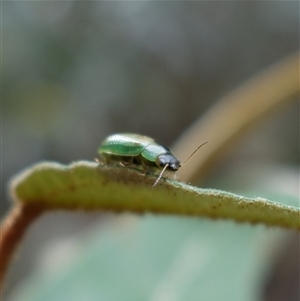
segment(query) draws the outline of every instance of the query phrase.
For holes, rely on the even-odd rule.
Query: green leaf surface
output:
[[[180,182],[164,179],[152,190],[152,185],[156,179],[154,175],[143,175],[140,171],[130,168],[103,165],[91,162],[82,161],[66,166],[55,163],[40,163],[24,171],[13,179],[11,186],[11,191],[16,200],[20,202],[42,206],[49,210],[59,209],[76,210],[93,210],[128,211],[141,213],[152,212],[168,214],[203,216],[207,217],[229,219],[245,222],[256,223],[300,229],[300,213],[299,206],[290,206],[274,202],[261,198],[247,198],[223,191],[212,189],[203,189],[191,186]]]
[[[142,218],[125,219],[118,224],[109,223],[105,226],[101,224],[90,233],[86,233],[81,241],[81,247],[67,264],[62,264],[61,260],[56,261],[51,256],[52,273],[42,270],[38,271],[11,295],[8,301],[63,301],[67,300],[78,301],[92,301],[96,300],[111,301],[138,301],[142,300],[157,301],[186,301],[203,300],[216,301],[220,300],[241,301],[259,301],[262,289],[262,283],[268,273],[269,266],[273,259],[272,255],[276,239],[285,232],[278,229],[267,229],[263,226],[237,225],[232,222],[203,220],[194,218],[172,217],[156,217],[147,215]]]

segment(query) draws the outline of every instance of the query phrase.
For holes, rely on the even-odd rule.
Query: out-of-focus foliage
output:
[[[197,117],[201,114],[226,92],[232,89],[263,68],[298,49],[299,20],[297,3],[267,2],[114,2],[86,2],[66,1],[62,2],[3,2],[3,67],[3,154],[4,158],[3,171],[5,180],[21,167],[45,158],[67,162],[81,158],[93,158],[98,145],[107,134],[116,131],[132,131],[147,134],[169,144]],[[287,137],[285,143],[291,143]]]
[[[262,283],[262,279],[268,274],[268,267],[272,259],[272,246],[280,231],[274,231],[267,235],[267,230],[260,227],[253,228],[247,225],[237,226],[231,223],[217,222],[203,220],[168,217],[155,217],[147,216],[141,223],[137,219],[135,224],[112,230],[106,229],[105,233],[93,233],[93,240],[85,240],[86,248],[77,256],[73,257],[73,261],[61,265],[65,268],[58,271],[52,270],[51,275],[38,274],[36,278],[29,280],[22,289],[14,294],[13,301],[56,301],[70,300],[79,301],[83,299],[90,301],[97,299],[133,301],[137,300],[170,301],[197,300],[252,301],[259,300]]]

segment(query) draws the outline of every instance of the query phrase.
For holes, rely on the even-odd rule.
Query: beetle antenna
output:
[[[203,146],[209,142],[207,141],[206,141],[203,143],[195,149],[192,153],[184,162],[180,164],[180,167],[184,165],[198,150]]]
[[[157,185],[161,178],[164,172],[169,165],[170,164],[166,164],[160,173],[157,179],[152,187],[152,189]]]

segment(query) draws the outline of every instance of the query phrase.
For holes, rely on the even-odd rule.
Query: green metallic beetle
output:
[[[117,162],[124,166],[129,166],[133,165],[142,166],[145,173],[148,168],[159,170],[162,170],[153,186],[154,188],[161,178],[163,173],[167,170],[175,173],[183,164],[174,156],[168,148],[161,145],[151,138],[146,136],[129,133],[125,133],[123,134],[115,134],[107,137],[103,142],[98,150],[105,163]],[[203,145],[200,145],[184,163]]]

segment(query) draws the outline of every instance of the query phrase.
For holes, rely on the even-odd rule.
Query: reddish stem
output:
[[[4,278],[14,253],[25,233],[27,229],[34,220],[43,213],[43,208],[40,206],[24,204],[16,204],[12,209],[0,226],[0,263],[1,261],[0,270],[0,290],[3,286]]]

